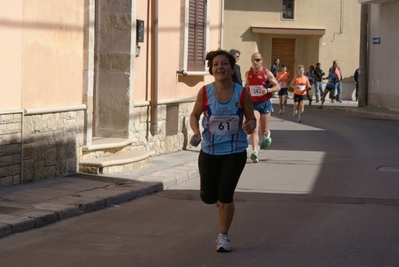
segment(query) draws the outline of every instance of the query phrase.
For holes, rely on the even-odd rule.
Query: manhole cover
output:
[[[387,172],[399,172],[399,167],[387,167],[381,166],[383,167],[378,167],[377,170]]]

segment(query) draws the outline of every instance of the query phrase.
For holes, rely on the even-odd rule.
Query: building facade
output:
[[[264,58],[264,66],[270,68],[275,58],[280,58],[280,64],[287,64],[289,73],[294,73],[298,64],[304,65],[306,70],[311,65],[315,65],[319,61],[322,65],[322,69],[327,73],[334,60],[338,60],[343,76],[343,98],[347,100],[355,99],[354,93],[355,89],[353,75],[359,64],[360,14],[360,5],[357,0],[308,0],[304,1],[288,0],[255,0],[249,1],[232,0],[225,1],[224,10],[223,45],[226,49],[235,48],[241,51],[240,64],[243,75],[251,66],[250,57],[253,52],[260,52]]]
[[[0,100],[0,187],[84,171],[100,173],[129,170],[142,166],[154,154],[168,153],[184,149],[187,145],[190,132],[188,119],[196,94],[202,85],[212,80],[205,67],[204,58],[206,51],[217,49],[221,44],[221,33],[222,1],[190,0],[118,0],[114,1],[102,0],[47,1],[37,0],[0,0],[0,34],[3,40],[0,44],[0,90],[3,96]],[[115,166],[109,163],[111,158],[120,162]]]
[[[399,0],[358,0],[362,5],[362,23],[364,27],[361,45],[364,47],[363,52],[360,56],[363,63],[361,67],[361,75],[363,79],[360,80],[359,89],[364,106],[371,106],[399,111],[399,93],[395,85],[396,81],[396,67],[399,66],[399,52],[397,45],[399,41],[399,37],[396,33],[397,31],[396,26],[399,21],[399,17],[397,15],[399,11]]]

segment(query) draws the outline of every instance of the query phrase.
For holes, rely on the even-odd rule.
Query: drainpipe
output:
[[[224,12],[224,0],[220,0],[220,24],[219,28],[220,26],[219,39],[219,48],[220,50],[223,46],[223,28]]]
[[[361,7],[361,12],[360,35],[360,42],[359,61],[360,71],[359,84],[358,95],[359,93],[358,106],[360,107],[364,107],[368,105],[368,63],[369,51],[368,47],[369,31],[369,26],[368,28],[369,20],[369,11],[370,5],[362,4]]]
[[[331,41],[332,42],[334,42],[335,38],[335,35],[341,35],[343,32],[343,11],[344,13],[343,8],[343,0],[341,0],[340,13],[340,28],[338,33],[333,33],[333,37]]]
[[[152,40],[151,41],[151,81],[150,104],[150,109],[151,107],[150,114],[151,114],[150,121],[150,132],[153,137],[158,131],[158,120],[157,116],[158,106],[158,0],[151,0],[151,33]]]

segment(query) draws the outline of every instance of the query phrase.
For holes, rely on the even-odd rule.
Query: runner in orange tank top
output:
[[[304,112],[304,101],[307,97],[306,96],[308,89],[312,87],[311,86],[308,79],[304,74],[304,66],[302,65],[298,65],[297,72],[298,74],[295,79],[292,80],[291,85],[291,86],[294,90],[294,107],[293,116],[295,117],[299,114],[298,118],[298,122],[302,122],[302,115]]]
[[[277,79],[281,88],[278,93],[279,101],[279,106],[280,110],[278,114],[280,115],[284,113],[285,113],[286,109],[288,93],[288,87],[290,83],[290,79],[291,79],[290,73],[287,72],[287,65],[283,64],[281,69],[282,71],[277,73]]]

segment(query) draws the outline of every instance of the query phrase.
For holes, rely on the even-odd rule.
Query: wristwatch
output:
[[[271,92],[270,88],[267,88],[267,93],[270,93]]]

